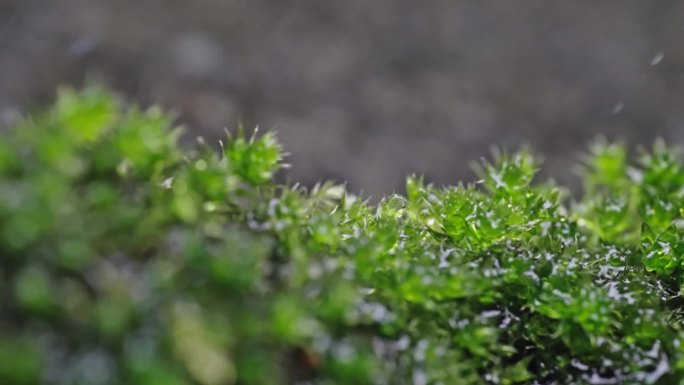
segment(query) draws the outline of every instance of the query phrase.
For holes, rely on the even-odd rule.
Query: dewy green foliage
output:
[[[527,151],[512,155],[500,153],[479,168],[479,185],[436,188],[413,176],[407,180],[406,196],[392,195],[373,206],[346,193],[344,187],[324,183],[311,190],[272,181],[281,166],[281,148],[272,133],[249,137],[240,132],[213,147],[203,144],[191,152],[176,145],[179,131],[170,129],[173,120],[156,109],[125,108],[101,88],[91,87],[81,92],[61,90],[55,106],[0,136],[0,384],[167,385],[290,384],[684,384],[683,306],[684,260],[684,166],[677,151],[659,142],[630,165],[624,145],[603,143],[592,147],[584,163],[585,197],[572,204],[554,184],[533,182],[538,164]]]

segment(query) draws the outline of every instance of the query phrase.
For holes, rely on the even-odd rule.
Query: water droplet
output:
[[[655,66],[662,62],[662,61],[664,58],[664,52],[659,52],[653,57],[650,63],[651,66]]]

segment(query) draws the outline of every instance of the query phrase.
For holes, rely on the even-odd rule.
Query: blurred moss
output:
[[[2,342],[0,345],[0,382],[10,384],[24,385],[25,384],[36,384],[40,382],[42,362],[37,347],[28,339],[24,339],[13,336],[3,335]]]

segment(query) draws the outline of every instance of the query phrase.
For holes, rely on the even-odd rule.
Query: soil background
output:
[[[293,166],[288,178],[308,183],[327,178],[348,182],[350,189],[374,196],[402,190],[404,175],[416,172],[441,185],[473,180],[469,162],[488,155],[492,145],[514,150],[525,142],[545,158],[544,174],[576,187],[571,167],[580,157],[581,152],[598,135],[627,141],[631,146],[650,145],[657,136],[677,144],[684,143],[684,1],[573,1],[323,0],[0,0],[0,126],[9,127],[19,116],[52,100],[57,84],[81,85],[87,78],[102,81],[123,94],[146,105],[160,104],[176,112],[191,134],[219,139],[225,126],[233,129],[237,123],[279,131]]]

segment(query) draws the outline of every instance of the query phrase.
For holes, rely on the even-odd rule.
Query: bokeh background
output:
[[[143,105],[160,104],[175,111],[192,134],[218,139],[225,127],[234,128],[237,122],[277,130],[290,155],[290,178],[307,183],[330,178],[347,182],[352,190],[375,196],[401,190],[405,174],[420,173],[440,185],[475,179],[468,164],[488,154],[493,144],[514,150],[525,142],[546,158],[545,173],[564,183],[574,184],[571,166],[588,143],[598,135],[626,140],[633,146],[650,144],[658,135],[676,144],[684,141],[684,2],[671,0],[603,2],[577,1],[325,0],[0,0],[0,126],[9,127],[19,116],[50,101],[58,84],[81,84],[90,77],[101,81]]]

